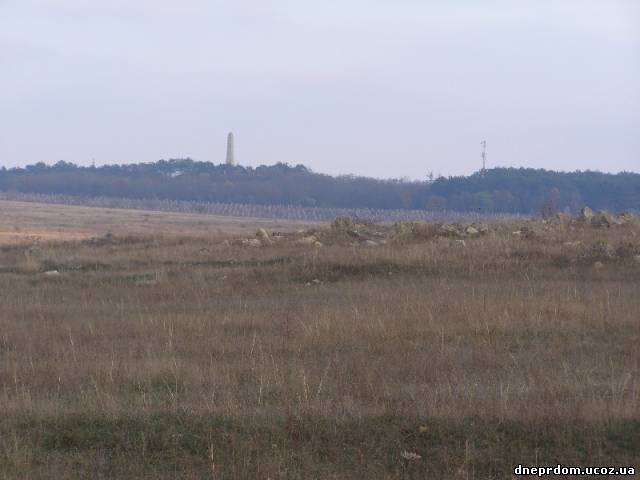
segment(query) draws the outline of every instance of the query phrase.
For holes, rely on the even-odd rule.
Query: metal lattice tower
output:
[[[486,159],[487,155],[486,148],[487,144],[486,140],[484,140],[480,143],[482,148],[481,152],[482,164],[482,173],[485,173],[486,169]]]

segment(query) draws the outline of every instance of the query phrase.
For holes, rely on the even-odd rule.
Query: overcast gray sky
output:
[[[489,166],[527,166],[566,170],[585,169],[640,171],[640,0],[230,0],[0,0],[0,163],[7,166],[64,160],[82,164],[126,163],[185,157],[222,163],[228,130],[235,132],[237,161],[242,164],[302,163],[319,172],[420,179],[430,171],[447,175],[472,173],[480,167],[480,140],[487,139]]]

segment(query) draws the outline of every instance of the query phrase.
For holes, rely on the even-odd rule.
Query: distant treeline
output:
[[[52,195],[63,195],[91,198],[100,197],[148,200],[197,202],[213,204],[280,205],[347,209],[456,211],[463,212],[532,214],[557,211],[578,211],[583,205],[614,211],[640,209],[640,174],[631,173],[607,174],[596,172],[574,172],[568,173],[529,169],[498,168],[476,173],[467,177],[443,177],[422,181],[384,180],[351,176],[334,177],[313,172],[301,165],[291,166],[281,163],[271,166],[249,167],[221,165],[184,159],[173,159],[144,164],[81,167],[62,161],[50,166],[40,163],[22,168],[0,168],[0,191]]]

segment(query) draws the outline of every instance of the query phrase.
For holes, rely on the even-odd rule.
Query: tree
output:
[[[560,192],[557,188],[553,188],[550,192],[547,198],[542,205],[540,209],[540,213],[542,218],[546,219],[550,218],[558,212],[560,204]]]
[[[441,211],[447,209],[447,200],[443,197],[439,195],[431,195],[428,200],[425,206],[426,210],[437,211]]]

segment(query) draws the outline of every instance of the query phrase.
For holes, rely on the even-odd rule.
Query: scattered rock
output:
[[[249,239],[244,239],[240,242],[243,246],[256,247],[261,247],[262,245],[261,241],[255,238],[251,238]]]
[[[51,270],[43,272],[43,275],[49,277],[56,277],[61,275],[61,273],[57,270]]]
[[[316,284],[320,284],[322,283],[321,280],[320,280],[316,278],[317,279],[313,279],[311,282],[311,283]]]
[[[347,230],[346,233],[350,236],[357,239],[364,239],[365,237],[361,233],[354,229],[350,230]]]
[[[634,260],[636,264],[640,264],[640,255],[635,255],[634,258]]]
[[[466,243],[465,240],[459,239],[460,240],[455,240],[454,243],[455,245],[463,247],[466,247]]]
[[[308,236],[306,236],[299,239],[295,242],[296,244],[301,245],[315,245],[315,243],[319,241],[318,240],[316,236],[312,235]]]
[[[256,235],[256,239],[260,241],[262,245],[271,245],[274,243],[265,229],[261,228],[257,231]]]
[[[253,238],[230,240],[231,244],[255,247],[278,244],[301,245],[312,247],[321,247],[335,244],[356,247],[379,247],[390,242],[424,242],[440,241],[450,245],[453,240],[467,240],[490,234],[501,236],[505,235],[529,240],[546,239],[550,241],[560,240],[553,232],[560,231],[567,233],[581,225],[587,225],[597,228],[609,228],[630,222],[634,225],[638,218],[630,213],[611,214],[605,211],[595,212],[588,207],[584,207],[577,219],[565,213],[558,213],[545,221],[522,219],[509,230],[509,223],[486,224],[479,222],[459,223],[461,222],[441,223],[418,221],[400,221],[390,225],[361,222],[349,217],[338,217],[331,223],[331,231],[322,228],[301,230],[297,233],[284,233],[270,232],[260,227]],[[579,241],[570,241],[565,237],[560,244],[563,248],[576,250],[587,265],[597,260],[607,261],[612,256],[601,251],[598,256],[591,248],[591,242],[583,244]],[[635,228],[626,228],[626,235],[630,237],[639,235]],[[628,251],[625,258],[631,258],[638,251]],[[202,249],[202,254],[210,252]],[[230,244],[226,240],[223,245]]]
[[[602,262],[598,261],[593,264],[593,265],[595,269],[601,269],[605,266],[604,265]]]
[[[401,453],[401,457],[406,460],[413,461],[417,461],[421,459],[421,455],[418,454],[413,452],[404,451]]]
[[[450,224],[443,224],[440,228],[440,229],[439,233],[444,236],[454,237],[459,235],[459,233],[455,226]]]
[[[616,220],[617,220],[619,224],[625,224],[630,222],[634,220],[634,215],[628,212],[624,212],[617,215]]]
[[[564,247],[575,248],[582,246],[582,241],[568,241],[563,243]]]
[[[600,211],[592,215],[590,221],[591,225],[595,227],[604,227],[609,228],[613,226],[618,224],[617,220],[610,214],[605,211]]]
[[[590,221],[594,214],[593,210],[587,206],[586,206],[581,209],[580,218],[585,221]]]

